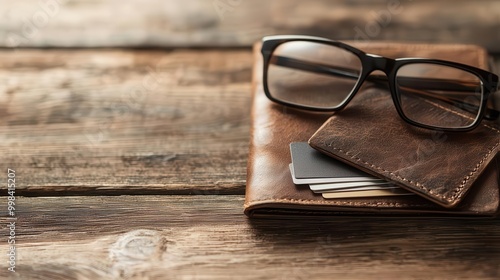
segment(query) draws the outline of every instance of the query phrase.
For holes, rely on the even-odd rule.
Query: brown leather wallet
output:
[[[406,196],[374,198],[325,199],[319,194],[314,194],[308,187],[294,184],[288,167],[290,160],[289,143],[306,141],[330,118],[331,114],[306,112],[292,109],[274,103],[267,99],[262,89],[262,57],[260,53],[260,42],[254,46],[255,60],[253,78],[253,96],[250,150],[247,171],[247,181],[244,213],[250,217],[267,217],[294,218],[306,215],[326,216],[339,214],[356,215],[384,215],[463,216],[494,216],[499,209],[500,197],[499,191],[500,171],[500,161],[498,156],[489,158],[489,163],[482,172],[478,172],[473,184],[467,188],[468,192],[463,191],[458,200],[450,201],[454,208],[444,207],[445,203],[438,204],[436,199],[423,196]],[[368,52],[390,57],[424,57],[451,60],[487,69],[487,52],[479,46],[463,45],[413,44],[378,42],[348,42],[354,46]],[[364,92],[359,92],[355,99],[366,98]]]

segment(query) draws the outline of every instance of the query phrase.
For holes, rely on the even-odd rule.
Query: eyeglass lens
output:
[[[468,127],[474,123],[479,114],[480,108],[482,101],[482,82],[477,76],[467,71],[447,66],[427,63],[416,63],[404,65],[398,69],[396,77],[396,84],[400,99],[400,106],[405,116],[409,119],[421,124],[437,127],[448,128],[457,128]]]
[[[317,108],[334,108],[338,106],[348,97],[355,85],[361,72],[361,61],[355,54],[340,48],[318,43],[302,41],[292,41],[281,44],[277,47],[271,56],[268,71],[268,85],[269,91],[274,98],[287,103]]]

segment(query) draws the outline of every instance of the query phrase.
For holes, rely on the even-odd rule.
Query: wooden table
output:
[[[218,37],[189,37],[181,27],[188,24],[177,17],[178,25],[166,31],[177,34],[174,41],[155,40],[137,33],[124,42],[120,36],[90,40],[81,33],[58,38],[53,32],[62,32],[60,24],[71,21],[61,12],[40,36],[23,43],[33,49],[5,49],[0,51],[0,159],[2,185],[6,184],[8,168],[16,171],[15,211],[16,273],[8,272],[8,256],[2,254],[0,278],[25,279],[319,279],[468,279],[498,279],[500,275],[500,219],[469,220],[459,219],[415,219],[335,217],[319,220],[250,220],[243,215],[243,206],[248,148],[252,58],[250,44],[262,31],[257,23],[254,32],[233,37],[215,29],[230,30],[231,21],[238,16],[236,7],[221,26],[210,29],[213,34],[226,34]],[[321,6],[312,4],[303,20],[289,21],[272,30],[290,30],[300,34]],[[3,230],[0,252],[8,252],[8,225],[12,221],[7,212],[7,194],[4,186],[1,222]],[[244,21],[259,9],[244,1],[239,9],[248,8]],[[74,1],[67,9],[80,9],[82,17],[86,17],[83,1]],[[494,39],[481,37],[485,46],[500,46]],[[115,48],[141,46],[168,46],[164,49]],[[119,12],[132,14],[130,7],[139,3],[122,5]],[[184,12],[200,11],[188,0]],[[434,7],[436,1],[423,1],[422,7]],[[85,47],[114,47],[102,49],[63,48],[80,46]],[[208,48],[176,48],[186,46],[210,45]],[[277,1],[272,5],[287,6],[288,1]],[[146,17],[139,17],[137,25],[146,24]],[[494,1],[482,1],[490,6],[499,7]],[[104,28],[103,34],[110,34],[113,26]],[[397,38],[397,27],[388,32]],[[106,6],[111,4],[94,2],[89,4]],[[151,13],[155,10],[147,5],[144,10]],[[123,19],[117,16],[115,24],[123,23]],[[500,56],[496,56],[497,65],[500,70]],[[327,29],[315,28],[317,34]],[[173,7],[177,2],[165,1]],[[337,2],[349,5],[349,0]]]

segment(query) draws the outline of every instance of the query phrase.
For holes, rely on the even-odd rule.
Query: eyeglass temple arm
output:
[[[403,77],[398,78],[398,82],[404,89],[412,88],[413,93],[420,92],[426,95],[424,91],[417,90],[415,89],[424,88],[427,90],[442,90],[447,91],[452,90],[456,92],[476,91],[476,85],[473,83],[460,82],[453,80],[425,78]],[[314,63],[293,58],[274,55],[271,63],[278,65],[315,73],[338,76],[357,80],[360,73],[352,69],[336,66],[333,68],[332,66],[319,63]],[[367,77],[367,80],[379,84],[387,85],[387,77],[379,75],[372,75]],[[459,100],[458,100],[452,96],[442,96],[440,99],[444,101],[461,104],[469,108],[476,106]],[[493,108],[487,108],[485,118],[490,119],[497,119],[500,115],[500,111]]]

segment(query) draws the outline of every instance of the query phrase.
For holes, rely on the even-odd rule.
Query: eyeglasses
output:
[[[263,83],[266,96],[271,100],[280,104],[302,109],[318,111],[337,111],[343,109],[358,91],[365,80],[379,86],[388,87],[398,113],[402,119],[411,124],[423,128],[448,131],[469,131],[477,127],[483,118],[496,119],[500,114],[499,110],[487,108],[488,96],[498,90],[499,79],[497,75],[475,67],[449,61],[419,58],[403,58],[393,59],[366,53],[344,43],[323,38],[304,36],[271,36],[263,38],[262,51],[264,62],[264,71]],[[371,74],[377,70],[383,71],[385,75]]]

